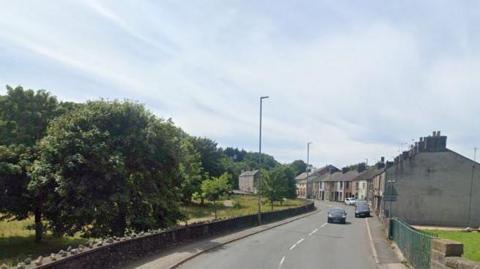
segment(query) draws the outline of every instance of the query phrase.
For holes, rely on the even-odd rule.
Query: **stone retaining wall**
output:
[[[110,238],[85,246],[80,246],[74,249],[63,250],[48,257],[38,259],[27,265],[19,265],[27,269],[33,268],[38,269],[69,269],[80,268],[84,269],[97,268],[117,268],[128,263],[170,247],[184,243],[239,230],[257,225],[257,215],[247,215],[244,216],[185,226],[163,231],[153,231],[137,234],[122,238]],[[290,217],[313,211],[315,208],[313,202],[307,202],[306,204],[299,207],[270,212],[262,213],[262,223],[268,223],[284,219]]]
[[[431,268],[434,269],[480,269],[480,263],[467,260],[461,257],[463,253],[463,244],[452,240],[440,239],[432,239],[431,262]]]

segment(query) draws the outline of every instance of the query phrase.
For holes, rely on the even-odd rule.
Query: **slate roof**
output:
[[[311,179],[313,181],[318,181],[325,177],[325,176],[329,174],[329,171],[334,171],[339,169],[332,165],[326,165],[326,166],[314,170],[310,172],[309,171],[308,178]],[[305,171],[294,178],[298,181],[303,180],[307,178],[307,174]]]
[[[384,168],[377,168],[377,166],[373,166],[361,173],[353,179],[354,181],[367,180],[371,179],[379,174],[380,174],[386,169]]]
[[[337,172],[330,174],[325,178],[321,181],[327,182],[346,181],[351,181],[360,174],[356,170],[352,170],[345,173],[339,172],[341,171]]]
[[[240,174],[240,177],[248,176],[252,176],[256,175],[259,171],[260,170],[252,170],[250,171],[245,171]]]

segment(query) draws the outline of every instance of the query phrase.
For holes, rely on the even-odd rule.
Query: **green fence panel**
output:
[[[395,241],[398,246],[407,260],[417,269],[429,269],[430,267],[431,244],[432,240],[436,236],[422,232],[415,229],[405,222],[397,218],[391,218],[389,225],[390,225],[389,234],[390,239]]]

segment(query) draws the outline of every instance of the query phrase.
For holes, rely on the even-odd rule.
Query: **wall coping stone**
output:
[[[432,249],[440,252],[444,254],[445,257],[460,256],[463,254],[463,244],[459,242],[451,240],[445,239],[433,239],[432,242]]]

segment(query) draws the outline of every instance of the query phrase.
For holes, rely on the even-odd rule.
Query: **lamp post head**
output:
[[[261,96],[260,98],[261,100],[269,98],[269,96]]]

